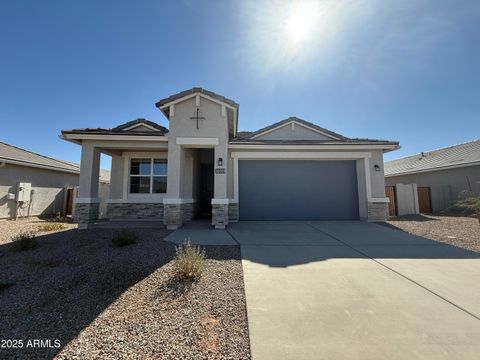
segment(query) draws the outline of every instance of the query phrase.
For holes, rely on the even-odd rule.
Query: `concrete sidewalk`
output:
[[[470,252],[414,236],[378,225],[358,222],[253,222],[230,225],[229,232],[241,245],[252,356],[254,360],[277,359],[477,359],[480,349],[480,254]],[[274,244],[277,236],[281,245]]]

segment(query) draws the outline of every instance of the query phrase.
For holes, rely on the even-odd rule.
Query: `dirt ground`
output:
[[[448,215],[415,215],[392,218],[387,221],[389,225],[410,233],[444,243],[460,247],[469,250],[480,252],[480,225],[478,219],[475,217]]]
[[[24,229],[36,230],[43,221],[34,219],[18,221],[0,221],[0,339],[22,340],[23,347],[15,349],[0,348],[0,359],[83,359],[87,358],[118,359],[142,358],[147,359],[249,359],[250,355],[242,269],[239,248],[230,246],[206,247],[207,265],[199,282],[184,281],[176,277],[172,260],[176,251],[173,245],[163,241],[168,231],[156,229],[135,229],[140,239],[136,244],[116,248],[111,241],[114,229],[76,230],[75,225],[67,224],[64,230],[46,233],[37,233],[37,246],[30,250],[17,252],[10,238]],[[43,347],[27,347],[28,340],[44,340]]]

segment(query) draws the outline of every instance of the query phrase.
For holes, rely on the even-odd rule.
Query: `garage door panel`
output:
[[[344,219],[358,219],[358,200],[355,161],[259,160],[240,160],[239,165],[239,206],[240,220],[321,220]]]

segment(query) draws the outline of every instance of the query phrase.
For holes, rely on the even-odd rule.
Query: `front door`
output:
[[[212,211],[211,200],[214,195],[214,169],[213,164],[201,164],[200,175],[200,201],[199,208],[201,217],[210,217]]]

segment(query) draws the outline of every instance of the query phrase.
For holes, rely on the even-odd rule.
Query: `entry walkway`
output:
[[[196,220],[187,222],[180,228],[168,235],[164,240],[178,244],[181,244],[189,241],[193,244],[200,245],[239,245],[226,230],[216,229],[212,227],[210,218],[204,220]]]

